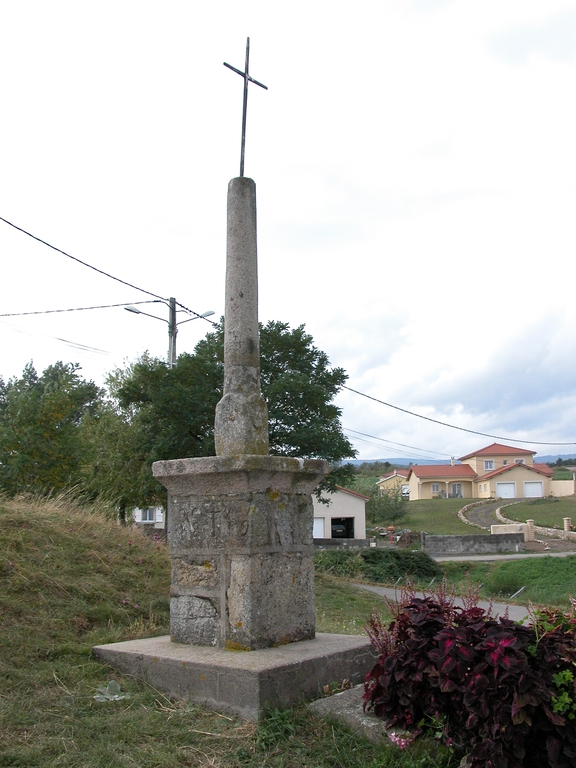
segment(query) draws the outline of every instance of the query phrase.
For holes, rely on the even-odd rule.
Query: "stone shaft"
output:
[[[158,462],[153,465],[154,476],[171,492],[170,552],[172,561],[171,613],[171,637],[176,642],[219,647],[234,650],[253,650],[313,638],[315,633],[313,550],[313,514],[311,493],[329,470],[327,462],[270,456],[211,457]]]
[[[241,177],[230,180],[228,192],[224,360],[224,394],[216,409],[215,426],[215,443],[217,456],[246,455],[266,455],[268,451],[268,431],[267,408],[260,390],[259,330],[258,323],[257,233],[256,212],[256,189],[253,179]]]

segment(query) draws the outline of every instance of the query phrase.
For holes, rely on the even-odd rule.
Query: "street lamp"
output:
[[[173,367],[176,362],[176,338],[178,331],[178,326],[189,321],[201,318],[205,318],[215,314],[212,310],[206,312],[202,314],[177,322],[176,317],[177,312],[176,307],[176,301],[173,296],[166,302],[162,301],[169,307],[169,320],[145,312],[132,305],[123,307],[125,310],[136,314],[142,314],[168,323],[169,346],[168,351],[168,363],[169,367]]]

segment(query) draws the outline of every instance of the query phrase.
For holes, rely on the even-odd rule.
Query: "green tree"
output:
[[[109,382],[111,394],[133,428],[134,452],[141,459],[150,478],[150,464],[157,460],[214,455],[214,416],[216,405],[222,396],[223,378],[223,330],[221,326],[198,343],[193,354],[180,355],[175,366],[170,368],[162,361],[145,356],[127,369],[116,371]],[[261,376],[262,392],[267,401],[270,427],[270,453],[305,458],[324,458],[335,466],[324,487],[330,488],[348,481],[353,471],[351,465],[340,466],[342,459],[355,456],[355,451],[342,432],[340,421],[341,410],[331,402],[347,379],[344,369],[331,367],[327,355],[314,346],[312,337],[301,326],[292,330],[286,323],[270,322],[260,328]],[[142,504],[161,493],[160,486],[143,482]]]
[[[373,523],[385,523],[390,524],[399,522],[407,515],[408,509],[408,502],[407,497],[403,496],[400,489],[392,489],[380,491],[377,488],[370,493],[370,499],[366,505],[366,514],[368,519]]]
[[[81,378],[78,365],[59,362],[47,368],[40,377],[31,362],[26,366],[21,377],[11,379],[6,383],[0,378],[0,486],[10,493],[26,490],[59,490],[77,481],[82,454],[82,443],[80,428],[83,418],[97,409],[102,393],[94,383]]]
[[[154,480],[149,469],[148,457],[139,446],[138,433],[138,424],[133,423],[128,416],[111,402],[104,402],[96,413],[84,418],[81,427],[81,434],[83,445],[83,459],[80,474],[80,484],[89,495],[109,502],[111,509],[118,514],[122,522],[126,522],[126,511],[138,505],[143,498],[153,500],[163,500],[164,496],[163,491]]]

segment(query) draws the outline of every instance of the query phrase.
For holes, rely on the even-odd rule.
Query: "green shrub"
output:
[[[360,550],[323,550],[317,553],[314,558],[315,566],[320,572],[330,572],[337,576],[345,578],[357,578],[362,577],[370,581],[384,583],[397,580],[402,577],[409,577],[414,580],[430,579],[439,576],[443,573],[437,563],[427,554],[423,552],[374,548]]]
[[[367,549],[362,552],[362,557],[364,562],[363,571],[364,577],[372,581],[383,582],[397,579],[404,576],[408,576],[415,580],[429,579],[441,576],[442,572],[438,564],[426,553],[419,551],[396,550],[390,549]]]

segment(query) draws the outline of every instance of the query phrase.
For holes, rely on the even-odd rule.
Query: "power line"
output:
[[[549,442],[530,440],[525,440],[494,435],[446,423],[411,411],[386,402],[351,388],[344,385],[342,388],[378,403],[407,414],[443,426],[461,431],[486,437],[493,439],[526,444],[539,445],[549,445],[553,446],[562,445],[576,445],[576,442]]]
[[[6,313],[0,314],[0,317],[7,317],[24,316],[44,314],[78,311],[91,310],[103,308],[124,307],[127,303],[135,304],[160,303],[160,300],[153,301],[126,302],[118,304],[104,305],[85,307],[62,309],[14,313]]]
[[[201,319],[205,320],[215,326],[219,324],[211,320],[207,317],[196,312],[190,309],[181,303],[177,301],[174,302],[184,310],[192,314]],[[186,320],[182,322],[187,322]]]
[[[1,324],[6,326],[14,332],[29,336],[45,338],[61,342],[82,352],[94,352],[98,354],[109,355],[108,351],[64,339],[60,337],[52,336],[47,334],[30,332],[31,331],[25,331],[10,324],[4,321],[0,321]]]
[[[394,452],[399,455],[396,457],[425,460],[431,462],[438,461],[438,459],[433,457],[424,455],[422,456],[414,456],[414,452],[409,452],[400,448],[394,448]],[[377,447],[382,447],[377,443],[364,438],[350,435],[356,442],[360,442]],[[376,461],[380,461],[380,459],[369,459],[363,460],[367,463],[372,463]],[[346,427],[342,429],[346,433],[351,432]]]
[[[542,445],[576,445],[576,442],[554,442],[534,441],[498,436],[446,423],[411,411],[375,398],[352,388],[342,385],[344,389],[383,405],[415,417],[443,426],[465,432],[494,439],[525,444]],[[67,253],[0,216],[0,220],[22,233],[73,260],[107,277],[153,297],[163,302],[168,302],[165,298],[127,282],[89,264]],[[42,314],[61,311],[76,311],[86,309],[104,308],[104,304],[102,307],[83,308],[64,310],[55,310],[43,312],[20,313],[0,315],[4,317],[31,314]],[[199,318],[203,316],[180,303],[176,302],[183,309]],[[204,317],[202,318],[213,324],[218,324]],[[106,305],[110,306],[125,306],[123,305]]]
[[[105,276],[153,297],[158,300],[168,304],[168,299],[134,285],[81,260],[56,247],[0,216],[0,220],[17,230],[52,249],[81,264]],[[206,320],[213,325],[217,325],[213,321],[209,320],[193,310],[189,309],[179,302],[176,302],[182,309],[199,318]],[[16,316],[16,314],[44,314],[44,312],[32,312],[30,313],[17,313],[14,315],[0,315],[1,316]],[[80,310],[89,309],[104,308],[104,307],[77,308]],[[60,311],[78,311],[74,309],[68,310],[53,310],[53,312]],[[125,306],[120,304],[118,305],[105,305],[106,307],[117,306]],[[133,304],[138,303],[146,303],[144,302],[133,302]]]
[[[151,296],[162,301],[167,301],[166,299],[156,294],[141,288],[114,276],[83,261],[54,246],[11,222],[0,216],[0,220],[17,230],[52,249],[77,262],[109,278],[119,282],[127,286]]]
[[[421,449],[417,447],[403,444],[396,442],[387,440],[379,437],[364,433],[348,428],[346,428],[348,432],[350,432],[383,442],[389,444],[393,446],[399,446],[413,450],[419,451],[425,453],[434,453],[441,456],[447,456],[451,458],[451,454],[425,449]]]

